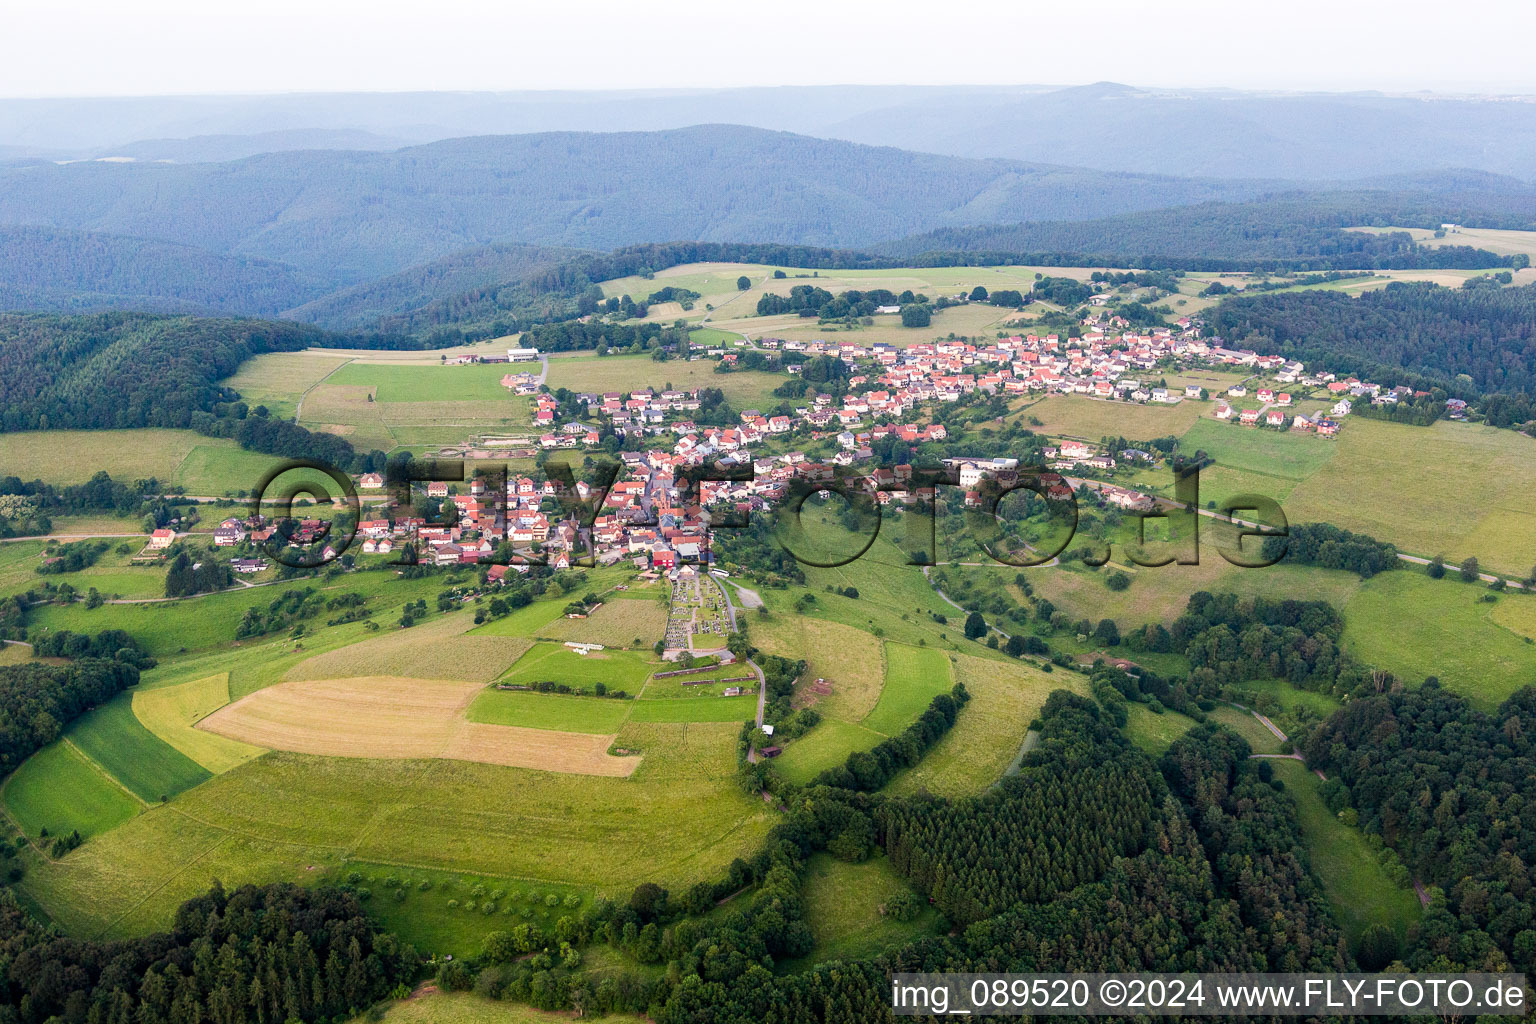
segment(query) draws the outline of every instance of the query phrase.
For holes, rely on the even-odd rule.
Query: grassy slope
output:
[[[1372,923],[1385,923],[1402,937],[1419,916],[1420,906],[1414,891],[1393,884],[1358,830],[1344,824],[1327,809],[1317,791],[1318,778],[1300,762],[1281,760],[1274,761],[1276,776],[1284,781],[1297,806],[1298,819],[1311,856],[1312,868],[1319,877],[1347,936],[1353,941]]]

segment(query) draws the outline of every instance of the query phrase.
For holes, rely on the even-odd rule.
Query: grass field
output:
[[[470,721],[490,724],[597,734],[615,734],[628,718],[633,701],[607,698],[570,696],[529,692],[485,689],[477,695],[466,711]]]
[[[1209,713],[1210,720],[1218,723],[1235,732],[1247,740],[1254,753],[1277,753],[1281,751],[1282,742],[1249,712],[1225,705],[1220,705]]]
[[[809,732],[787,745],[781,755],[774,760],[775,769],[788,781],[802,785],[808,783],[824,770],[842,764],[850,754],[872,748],[885,739],[884,735],[862,726],[831,719],[825,719]]]
[[[765,410],[781,401],[771,394],[786,378],[780,375],[754,371],[716,373],[717,360],[655,362],[648,356],[607,356],[551,354],[547,384],[553,389],[564,387],[574,391],[630,391],[648,387],[659,390],[669,388],[692,390],[708,387],[719,388],[738,411],[754,408]]]
[[[465,717],[465,710],[481,688],[479,683],[380,676],[287,682],[268,687],[221,709],[201,721],[197,727],[245,743],[277,749],[336,757],[391,758],[444,758],[590,775],[627,776],[635,770],[636,760],[606,754],[613,737],[471,721]]]
[[[645,755],[630,778],[583,777],[463,761],[319,757],[280,751],[241,765],[93,840],[61,862],[30,864],[23,888],[52,918],[75,933],[125,935],[166,927],[175,906],[219,877],[228,885],[261,880],[310,881],[350,860],[430,871],[443,870],[625,893],[641,880],[657,880],[677,891],[697,880],[716,877],[734,857],[750,855],[774,821],[762,803],[741,794],[733,779],[737,724],[627,725],[617,742]],[[644,848],[645,857],[620,856],[618,851]]]
[[[823,716],[850,722],[859,722],[874,709],[884,685],[884,652],[882,643],[868,632],[838,623],[785,614],[766,619],[754,616],[749,621],[753,642],[767,652],[795,660],[802,658],[808,663],[797,692],[797,702],[808,703],[811,697],[810,689],[816,679],[823,678],[832,690],[829,694],[815,700],[814,707]]]
[[[1196,724],[1193,719],[1173,711],[1154,713],[1144,704],[1132,702],[1127,705],[1128,719],[1124,731],[1127,737],[1140,748],[1154,757],[1160,756],[1175,742]]]
[[[531,684],[548,681],[589,688],[600,681],[613,690],[623,690],[632,694],[638,693],[658,664],[649,651],[642,653],[602,649],[582,656],[561,643],[538,643],[519,659],[501,678],[501,682],[517,684]]]
[[[232,439],[224,442],[187,430],[145,428],[124,430],[21,432],[0,434],[0,476],[14,475],[24,480],[42,479],[56,485],[83,483],[99,471],[108,471],[114,479],[129,482],[153,477],[167,484],[177,480],[178,468],[191,451],[198,446],[225,447],[239,452]]]
[[[133,713],[133,695],[124,693],[80,718],[69,727],[66,738],[113,776],[116,780],[146,803],[153,803],[167,799],[210,778],[209,771],[147,729]]]
[[[495,1001],[468,993],[448,993],[435,991],[401,1002],[390,1004],[382,1019],[387,1024],[561,1024],[572,1019],[568,1014],[542,1011],[517,1003]],[[609,1024],[643,1024],[643,1018],[618,1013],[600,1018]],[[358,1024],[371,1018],[358,1017]]]
[[[1410,925],[1419,920],[1420,904],[1412,889],[1394,885],[1359,831],[1346,825],[1327,809],[1316,789],[1320,780],[1299,761],[1273,760],[1275,775],[1286,783],[1286,790],[1296,802],[1298,821],[1309,850],[1312,868],[1320,879],[1345,935],[1354,942],[1368,926],[1375,923],[1386,924],[1403,939]]]
[[[887,641],[885,645],[885,683],[879,700],[872,712],[860,723],[866,728],[888,735],[896,735],[918,718],[936,695],[949,692],[953,685],[948,653],[930,648],[908,646]]]
[[[648,596],[644,599],[613,599],[611,594],[597,610],[584,619],[556,618],[543,633],[559,640],[601,644],[607,647],[629,647],[649,649],[666,631],[667,607],[657,598]]]
[[[137,814],[142,806],[69,743],[61,741],[48,746],[31,757],[6,780],[0,792],[6,810],[27,836],[36,839],[45,832],[50,836],[66,836],[74,829],[86,838],[106,832]]]
[[[1030,723],[1054,689],[1084,692],[1085,678],[1077,673],[1060,672],[1046,673],[1025,662],[995,661],[961,654],[953,667],[956,680],[963,683],[972,696],[948,734],[935,745],[918,765],[900,774],[886,790],[897,795],[924,792],[953,797],[980,792],[999,780],[1018,754]]]
[[[931,930],[938,914],[928,907],[914,920],[900,923],[882,914],[884,903],[911,889],[883,856],[856,865],[837,860],[825,853],[817,853],[807,862],[801,894],[807,908],[815,945],[809,956],[783,964],[781,969],[790,972],[829,960],[865,958],[907,942]]]
[[[1361,579],[1353,573],[1285,563],[1256,569],[1234,566],[1221,555],[1219,549],[1236,547],[1232,529],[1209,519],[1201,519],[1200,562],[1194,565],[1137,566],[1127,562],[1124,543],[1114,543],[1111,564],[1097,571],[1076,563],[1026,570],[1036,596],[1045,598],[1074,618],[1111,618],[1124,630],[1151,621],[1171,622],[1185,609],[1189,596],[1199,591],[1228,592],[1254,597],[1322,599],[1341,607],[1360,589]],[[1013,579],[1016,569],[1000,566],[950,567],[947,572],[981,580]],[[1121,571],[1133,580],[1126,590],[1112,591],[1105,582],[1111,571]]]
[[[256,356],[242,364],[234,375],[220,382],[224,386],[236,389],[251,408],[263,404],[276,416],[291,417],[300,396],[349,360],[346,356],[336,353],[309,350],[289,353],[268,353]]]
[[[1324,521],[1391,541],[1407,552],[1429,556],[1439,553],[1456,562],[1475,554],[1486,568],[1525,575],[1536,562],[1536,515],[1531,512],[1536,496],[1536,440],[1508,430],[1444,421],[1427,428],[1351,418],[1338,437],[1338,453],[1294,488],[1283,505],[1292,521]]]
[[[474,364],[450,366],[412,365],[351,361],[338,369],[326,380],[329,385],[373,388],[375,401],[381,403],[485,400],[495,401],[508,399],[509,391],[499,383],[509,370],[503,364]]]
[[[219,774],[266,752],[264,748],[238,742],[194,727],[197,722],[230,702],[229,675],[225,672],[180,684],[152,689],[137,689],[132,698],[132,712],[150,732],[211,773]]]
[[[1181,434],[1193,426],[1202,414],[1213,407],[1208,403],[1185,401],[1175,405],[1104,401],[1076,395],[1053,395],[1024,405],[1015,416],[1034,429],[1054,437],[1066,437],[1095,442],[1106,436],[1145,439]],[[1032,420],[1039,419],[1043,426],[1034,426]]]
[[[1490,594],[1484,584],[1462,584],[1453,572],[1440,581],[1414,571],[1384,573],[1365,583],[1344,609],[1345,622],[1344,643],[1360,660],[1390,670],[1412,686],[1428,675],[1438,676],[1447,688],[1463,694],[1485,709],[1498,704],[1521,686],[1536,683],[1536,646],[1525,639],[1533,636],[1536,617],[1526,606],[1536,602],[1536,597],[1515,593],[1500,594],[1494,604],[1481,600]]]

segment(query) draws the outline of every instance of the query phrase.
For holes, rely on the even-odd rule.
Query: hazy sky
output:
[[[0,22],[7,42],[0,64],[0,96],[138,95],[172,93],[467,89],[478,90],[868,83],[1085,83],[1107,79],[1137,85],[1297,89],[1536,93],[1536,65],[1523,54],[1536,30],[1536,0],[1489,0],[1455,7],[1418,0],[1300,0],[1263,6],[1234,0],[1097,0],[1093,4],[1031,0],[947,0],[941,3],[894,0],[700,0],[541,2],[518,0],[235,0],[0,0]]]

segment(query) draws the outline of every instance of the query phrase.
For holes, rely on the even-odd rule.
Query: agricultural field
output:
[[[62,924],[84,934],[136,934],[165,925],[176,904],[218,876],[227,884],[282,878],[305,881],[352,860],[619,892],[649,878],[680,889],[696,880],[715,877],[731,859],[754,851],[773,819],[763,805],[741,793],[733,781],[737,724],[625,725],[617,744],[642,753],[637,769],[626,778],[571,775],[458,760],[330,757],[278,752],[247,762],[97,837],[63,860],[32,865],[23,884],[26,893]],[[645,859],[613,856],[628,843],[649,851]],[[517,792],[516,802],[488,801],[487,794]],[[672,823],[658,832],[655,821]]]
[[[588,775],[627,776],[635,770],[636,759],[613,757],[606,752],[614,737],[537,729],[472,721],[464,713],[481,688],[478,683],[389,677],[360,677],[337,680],[308,680],[275,684],[218,710],[198,723],[197,727],[240,742],[282,750],[335,757],[420,759],[443,758]]]
[[[875,708],[884,684],[884,650],[882,642],[866,631],[837,623],[787,614],[764,618],[754,615],[749,622],[753,642],[766,652],[794,660],[803,659],[808,663],[797,689],[796,704],[811,705],[823,716],[851,722],[859,722]],[[816,679],[823,679],[827,694],[821,695],[814,687]]]
[[[1501,255],[1525,254],[1536,255],[1536,232],[1528,231],[1468,227],[1464,226],[1453,232],[1448,232],[1437,238],[1433,230],[1407,227],[1351,227],[1344,230],[1373,233],[1408,232],[1418,244],[1428,247],[1455,246],[1468,246],[1483,249]]]
[[[1347,938],[1354,942],[1370,924],[1383,923],[1403,938],[1420,916],[1420,904],[1412,888],[1394,883],[1361,832],[1341,821],[1329,810],[1316,790],[1320,780],[1299,761],[1273,760],[1276,777],[1282,780],[1296,805],[1298,821],[1310,855],[1312,869],[1323,883],[1323,888]]]
[[[196,723],[229,703],[229,674],[225,672],[188,682],[148,689],[141,686],[132,694],[132,711],[143,726],[160,739],[211,773],[216,774],[233,768],[266,752],[265,748],[238,742],[195,727]]]
[[[548,385],[553,389],[564,388],[574,391],[604,392],[609,391],[627,392],[641,388],[694,390],[704,388],[719,388],[737,411],[755,408],[766,411],[783,400],[772,396],[772,391],[786,380],[784,376],[757,371],[715,372],[718,362],[714,360],[656,362],[648,356],[599,356],[582,353],[551,353],[549,361]]]

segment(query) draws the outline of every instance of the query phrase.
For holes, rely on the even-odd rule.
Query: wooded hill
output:
[[[1374,190],[1281,194],[1241,203],[1216,202],[1116,215],[1108,218],[946,228],[871,247],[878,253],[922,261],[940,254],[994,255],[1017,262],[1049,265],[1118,266],[1201,271],[1458,268],[1483,269],[1507,265],[1507,258],[1468,246],[1422,247],[1405,232],[1377,233],[1342,230],[1357,225],[1437,227],[1446,221],[1514,229],[1536,228],[1536,190],[1519,188],[1460,191],[1447,186],[1444,190]]]
[[[1229,343],[1298,358],[1315,368],[1366,376],[1382,384],[1437,384],[1465,398],[1499,392],[1536,398],[1536,286],[1504,287],[1473,281],[1471,287],[1449,288],[1427,283],[1395,283],[1355,298],[1325,289],[1233,297],[1207,313],[1208,328]]]

